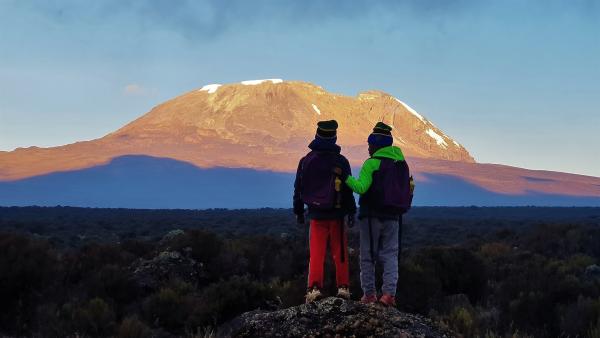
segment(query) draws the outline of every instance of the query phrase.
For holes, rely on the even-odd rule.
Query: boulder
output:
[[[421,316],[401,312],[395,308],[390,308],[377,304],[366,305],[359,302],[331,297],[309,304],[305,304],[276,311],[255,311],[245,313],[220,328],[217,336],[246,337],[402,337],[406,338],[417,337],[427,337],[438,338],[456,336],[451,332],[439,327],[429,319]]]
[[[177,251],[162,251],[154,257],[150,259],[138,259],[130,268],[134,279],[138,285],[144,289],[151,290],[157,289],[168,280],[174,278],[194,285],[197,281],[203,264],[197,262],[193,259],[186,256]]]

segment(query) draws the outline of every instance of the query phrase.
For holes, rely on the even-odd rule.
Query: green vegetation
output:
[[[305,232],[286,224],[272,224],[292,215],[289,210],[180,212],[169,211],[163,216],[157,211],[117,211],[115,216],[109,210],[98,209],[44,208],[45,213],[55,213],[55,217],[44,218],[36,214],[36,208],[7,208],[0,212],[0,290],[0,335],[27,336],[106,336],[133,337],[181,335],[191,336],[211,335],[213,329],[246,311],[291,306],[302,302],[305,289],[307,254]],[[409,219],[405,231],[409,244],[402,254],[398,300],[400,310],[424,314],[466,337],[600,337],[600,226],[588,209],[575,223],[561,220],[560,224],[508,215],[505,219],[464,216],[473,211],[467,208],[454,211],[452,220],[436,216]],[[360,297],[356,233],[351,233],[351,290],[355,298]],[[112,229],[96,232],[97,240],[75,238],[73,234],[100,229]],[[326,292],[334,293],[333,273],[327,273]],[[191,226],[194,216],[204,223],[216,222],[214,227]],[[163,236],[170,230],[178,228],[187,230]],[[82,228],[75,228],[77,218],[82,221]],[[262,231],[271,224],[277,231]],[[332,263],[327,261],[326,270],[332,272]],[[152,230],[153,224],[162,224],[166,224]],[[447,228],[456,232],[448,235]]]

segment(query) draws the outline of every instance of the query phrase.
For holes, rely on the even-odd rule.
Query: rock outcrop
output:
[[[453,333],[439,327],[430,320],[421,316],[401,312],[394,308],[387,308],[380,305],[366,305],[353,301],[348,301],[338,298],[330,297],[311,304],[305,304],[271,312],[255,311],[246,313],[220,328],[218,336],[245,337],[402,337],[406,338],[415,337],[455,337]]]
[[[198,278],[198,272],[199,264],[194,260],[183,255],[176,251],[163,251],[151,259],[140,259],[131,266],[132,273],[135,281],[140,287],[150,290],[156,290],[166,281],[174,277],[186,282],[195,283]]]

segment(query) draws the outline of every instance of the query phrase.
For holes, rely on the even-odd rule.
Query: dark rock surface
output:
[[[192,284],[196,283],[202,264],[177,251],[162,251],[151,259],[140,259],[130,266],[135,282],[141,287],[145,289],[152,290],[158,289],[164,282],[172,278],[175,278]]]
[[[452,332],[437,327],[431,320],[421,316],[401,312],[394,308],[386,308],[380,305],[365,305],[359,302],[345,300],[338,298],[330,297],[311,304],[305,304],[273,312],[256,311],[245,313],[219,329],[218,336],[247,337],[402,337],[406,338],[415,337],[455,337]]]

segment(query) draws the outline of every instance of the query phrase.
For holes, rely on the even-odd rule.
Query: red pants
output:
[[[329,240],[332,256],[335,263],[337,286],[349,286],[349,278],[347,240],[347,233],[343,229],[343,221],[341,220],[311,220],[310,225],[310,258],[309,267],[308,286],[311,287],[315,285],[322,289],[323,285],[324,265],[328,239]]]

